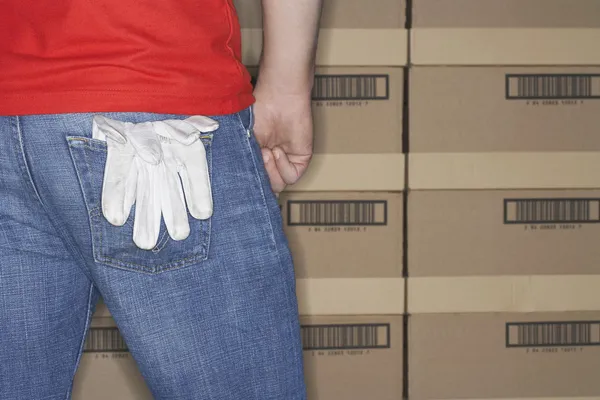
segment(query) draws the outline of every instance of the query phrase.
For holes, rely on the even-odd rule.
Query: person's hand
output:
[[[254,107],[254,134],[262,150],[262,155],[272,188],[275,193],[280,193],[286,186],[296,183],[306,171],[312,156],[313,146],[313,126],[311,106],[311,94],[309,90],[304,93],[283,93],[275,89],[261,87],[259,82],[254,92],[256,100]]]

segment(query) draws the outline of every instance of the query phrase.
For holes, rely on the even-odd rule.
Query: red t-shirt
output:
[[[220,115],[239,111],[254,103],[250,74],[241,62],[241,32],[233,0],[0,0],[0,115],[15,115],[81,112],[132,111],[183,114]]]

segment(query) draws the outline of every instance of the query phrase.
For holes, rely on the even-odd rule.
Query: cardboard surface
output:
[[[324,400],[335,398],[358,400],[373,396],[382,400],[394,400],[402,396],[402,353],[402,316],[301,317],[306,382],[310,400]],[[151,395],[145,384],[112,319],[100,315],[107,315],[107,310],[100,306],[89,335],[81,365],[75,378],[74,400],[119,399],[152,400]]]
[[[307,317],[300,320],[305,327],[303,338],[305,342],[304,360],[305,364],[305,379],[307,383],[309,400],[325,400],[336,399],[359,400],[369,399],[386,400],[396,400],[402,398],[403,380],[403,336],[402,332],[403,316],[387,316]],[[322,346],[309,346],[313,341]],[[319,347],[331,347],[320,351]],[[337,328],[330,325],[342,325]]]
[[[600,28],[600,21],[597,17],[600,13],[600,3],[595,0],[450,0],[414,0],[412,20],[414,27],[433,27],[442,28],[449,27],[480,28],[484,27],[495,28]]]
[[[492,312],[586,311],[600,310],[600,298],[597,294],[600,286],[599,249],[595,241],[600,231],[600,190],[412,190],[408,197],[408,283],[407,304],[409,313]]]
[[[332,192],[302,193],[291,192],[280,195],[285,230],[294,258],[297,278],[347,278],[400,277],[402,269],[402,241],[403,202],[402,193],[369,192]]]
[[[600,169],[600,152],[588,151],[578,152],[510,152],[460,153],[409,153],[408,167],[409,175],[408,182],[409,188],[422,190],[433,189],[443,190],[476,189],[594,189],[600,187],[600,176],[589,172]]]
[[[411,32],[411,64],[420,65],[598,65],[600,56],[595,50],[600,34],[600,4],[594,0],[418,0],[413,2],[413,28]]]
[[[409,313],[429,313],[496,312],[552,312],[575,311],[600,311],[600,301],[597,288],[600,287],[600,275],[594,275],[509,275],[454,277],[443,276],[435,277],[410,277],[408,281],[407,304]]]
[[[306,171],[299,181],[286,187],[285,191],[307,192],[328,191],[404,191],[405,173],[405,155],[401,153],[389,153],[387,154],[314,154]]]
[[[301,314],[399,314],[403,312],[404,282],[402,276],[403,237],[402,233],[403,207],[402,193],[368,192],[318,192],[314,193],[284,192],[280,197],[285,232],[288,239],[294,260]]]
[[[600,67],[415,67],[410,70],[409,122],[410,126],[409,186],[414,189],[551,188],[600,188],[600,179],[586,171],[600,167],[600,135],[594,135],[600,120]]]
[[[451,399],[561,399],[596,398],[600,392],[600,382],[597,378],[597,372],[600,368],[600,312],[570,313],[487,313],[410,315],[409,320],[408,356],[409,360],[409,398],[416,400]]]
[[[404,72],[402,68],[371,67],[321,67],[316,69],[312,98],[312,106],[314,125],[314,153],[345,154],[393,154],[402,152],[403,100]]]
[[[378,0],[378,7],[373,7],[369,0],[324,0],[320,25],[321,29],[401,29],[405,27],[405,18],[406,2],[402,0]],[[233,0],[241,23],[242,28],[262,28],[262,15],[261,0]]]
[[[405,27],[406,2],[395,0],[380,0],[377,7],[373,7],[368,0],[325,0],[322,14],[316,63],[320,65],[348,66],[361,65],[375,65],[398,66],[406,65],[407,59],[408,37]],[[243,61],[245,65],[258,65],[262,44],[262,12],[260,0],[234,0],[242,29]]]
[[[411,93],[409,97],[410,151],[420,153],[505,152],[600,151],[600,135],[589,134],[596,131],[600,121],[600,67],[415,67],[410,70],[409,76]]]
[[[564,191],[475,190],[471,191],[410,191],[408,199],[408,237],[409,277],[441,276],[550,275],[579,275],[600,274],[600,268],[597,262],[600,258],[600,247],[597,242],[600,231],[600,190]]]
[[[402,152],[403,100],[404,72],[402,68],[375,67],[318,67],[316,72],[312,98],[314,133],[314,155],[308,170],[299,182],[286,188],[289,191],[325,191],[330,190],[353,191],[400,191],[404,189],[404,170],[405,158]],[[256,68],[249,68],[249,72],[256,77],[258,72]]]

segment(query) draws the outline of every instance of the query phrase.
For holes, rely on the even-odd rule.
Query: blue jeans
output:
[[[276,197],[272,191],[252,129],[253,121],[252,107],[235,114],[215,117],[221,127],[205,140],[214,200],[214,214],[208,221],[190,219],[191,235],[181,242],[172,241],[162,225],[158,245],[151,251],[140,250],[132,241],[133,210],[123,228],[110,225],[101,213],[101,192],[107,143],[92,139],[92,114],[73,114],[0,117],[0,400],[69,399],[73,380],[95,305],[100,295],[111,312],[153,396],[162,400],[302,400],[306,398],[299,324],[293,265]],[[109,118],[133,122],[150,121],[188,116],[145,113],[102,113]]]

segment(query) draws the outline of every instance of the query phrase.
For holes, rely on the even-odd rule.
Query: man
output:
[[[224,400],[291,400],[306,399],[293,266],[275,195],[302,177],[312,154],[311,94],[321,0],[262,0],[264,43],[256,88],[242,63],[240,27],[232,0],[127,1],[123,0],[0,0],[0,400],[68,399],[96,302],[102,296],[155,399]]]

